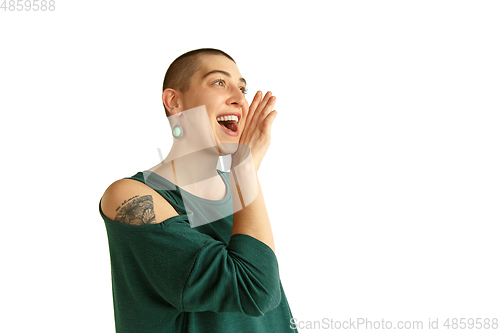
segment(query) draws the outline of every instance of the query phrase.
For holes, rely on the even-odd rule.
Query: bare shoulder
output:
[[[178,214],[168,201],[155,191],[141,182],[131,179],[120,179],[109,186],[104,193],[101,200],[101,208],[103,213],[109,218],[120,223],[136,225],[142,225],[160,223],[171,217],[178,215]]]

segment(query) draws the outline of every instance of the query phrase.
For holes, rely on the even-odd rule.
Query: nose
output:
[[[230,97],[227,102],[228,104],[236,107],[240,107],[244,108],[244,107],[249,105],[242,91],[237,87],[232,87]]]

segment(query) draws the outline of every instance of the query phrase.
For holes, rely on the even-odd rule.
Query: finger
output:
[[[249,130],[249,125],[251,122],[253,118],[254,113],[256,109],[259,105],[261,101],[262,92],[261,91],[257,91],[248,109],[248,111],[245,118],[244,119],[245,121],[243,129],[242,127],[242,132],[240,137],[240,141],[244,141],[246,134]]]
[[[260,121],[263,121],[270,113],[273,109],[275,105],[276,101],[276,97],[275,96],[271,96],[273,97],[270,97],[265,106],[261,112],[260,117]]]
[[[262,129],[262,133],[267,137],[270,137],[271,131],[271,127],[277,115],[277,111],[275,110],[271,111],[269,114],[265,119],[263,123]]]
[[[261,91],[257,91],[249,107],[249,111],[255,111],[255,110],[259,105],[261,101],[262,97],[262,93]]]
[[[272,96],[272,92],[270,91],[268,91],[259,105],[256,111],[256,113],[261,113],[264,109],[267,104],[271,98]]]
[[[254,131],[259,125],[262,121],[263,117],[262,116],[262,112],[267,109],[266,108],[272,96],[272,92],[268,91],[266,95],[264,97],[255,111],[250,122],[248,127],[250,131]]]
[[[255,111],[261,102],[262,94],[261,90],[260,92],[259,90],[255,95],[251,104],[249,107],[249,110],[246,118],[246,122],[248,125],[251,121],[255,112]]]

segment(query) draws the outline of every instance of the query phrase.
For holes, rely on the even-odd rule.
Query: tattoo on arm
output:
[[[126,203],[131,200],[139,196],[137,195],[133,197],[123,201],[119,207],[118,206],[116,210],[117,212],[120,208],[121,207]]]
[[[123,202],[121,206],[117,208],[118,212],[115,218],[115,221],[126,224],[137,225],[144,225],[149,224],[156,223],[156,220],[153,205],[153,199],[151,195],[146,195],[142,196],[136,196],[129,199]]]

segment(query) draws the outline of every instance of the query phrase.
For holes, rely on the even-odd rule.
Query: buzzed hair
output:
[[[169,67],[164,78],[162,92],[166,89],[169,88],[177,90],[183,93],[189,89],[192,76],[200,69],[202,64],[200,60],[201,55],[221,55],[226,57],[236,63],[233,58],[226,53],[220,50],[211,48],[203,48],[190,51],[183,54],[174,60]],[[170,113],[163,104],[167,117],[171,115]]]

